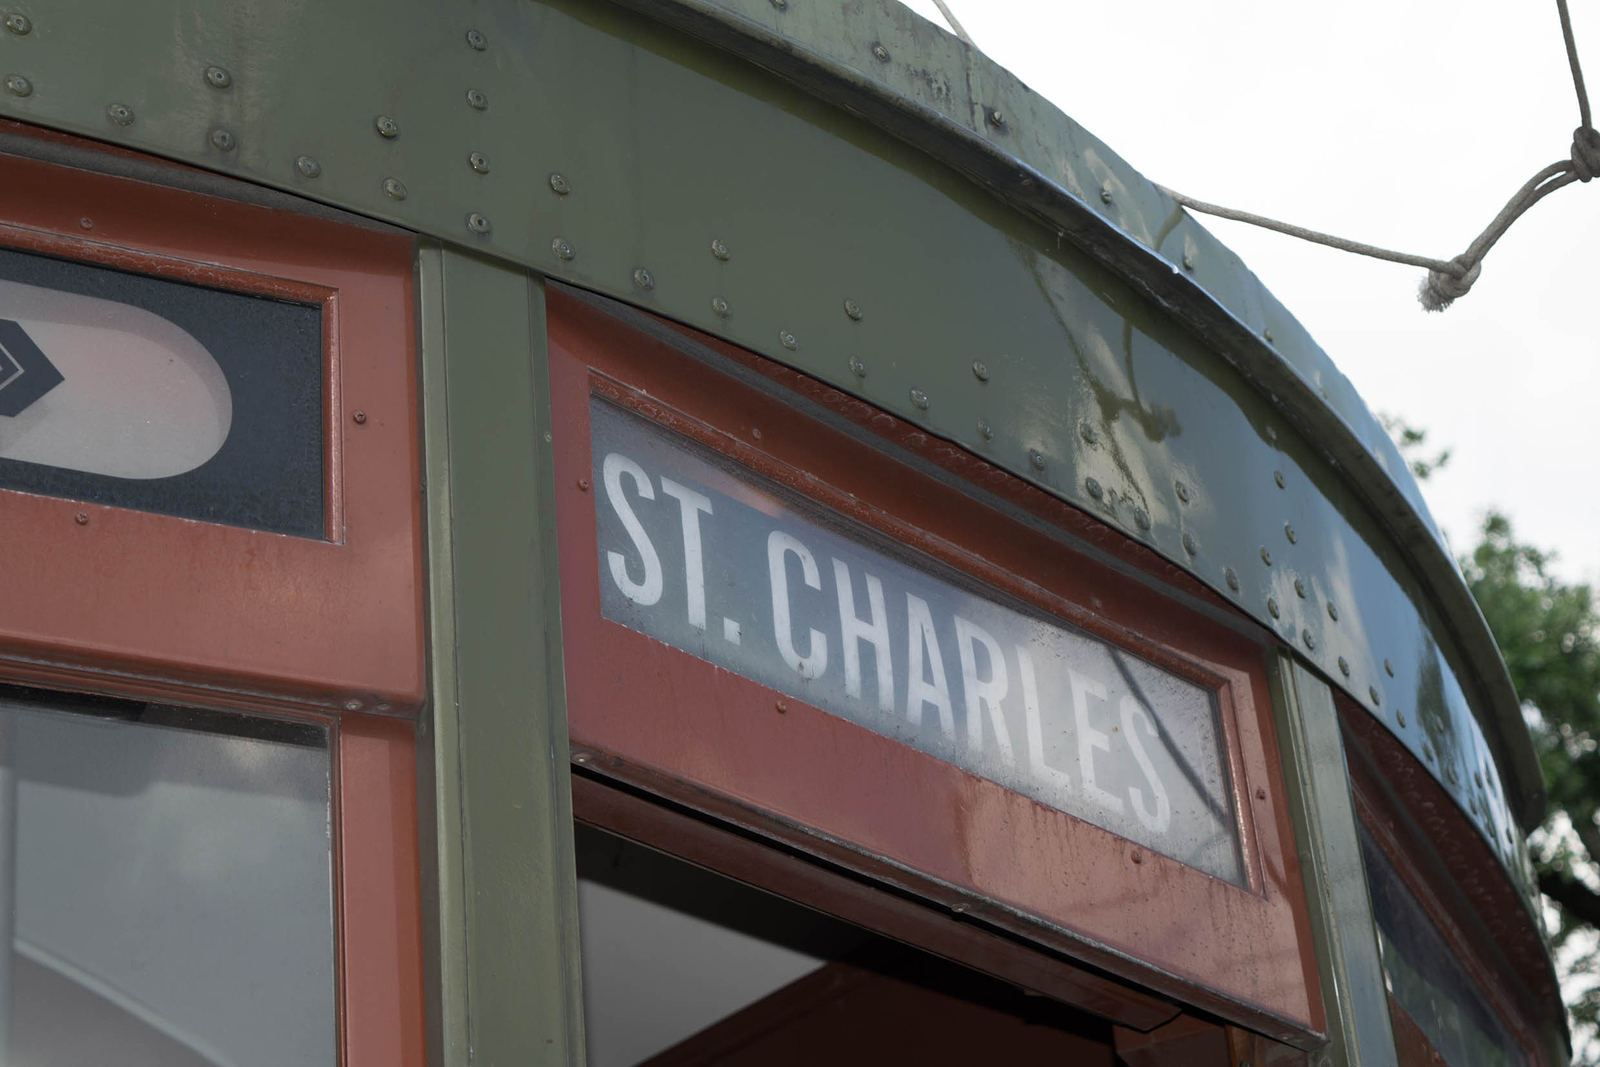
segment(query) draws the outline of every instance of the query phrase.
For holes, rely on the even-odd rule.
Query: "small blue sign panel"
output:
[[[936,757],[1234,884],[1246,884],[1215,693],[994,590],[612,404],[591,400],[602,615],[610,620]]]

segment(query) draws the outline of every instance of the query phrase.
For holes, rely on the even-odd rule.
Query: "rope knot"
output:
[[[1481,274],[1481,261],[1469,263],[1465,256],[1457,256],[1449,262],[1460,271],[1459,275],[1437,270],[1430,271],[1419,290],[1419,300],[1426,311],[1443,311],[1456,299],[1466,295]]]
[[[1581,181],[1588,182],[1594,177],[1600,176],[1600,132],[1589,126],[1582,126],[1574,131],[1571,157],[1575,171]]]

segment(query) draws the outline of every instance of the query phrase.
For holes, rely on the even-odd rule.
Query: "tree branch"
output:
[[[1590,890],[1579,881],[1548,870],[1540,870],[1537,882],[1542,893],[1554,901],[1572,916],[1593,927],[1600,928],[1600,895]]]

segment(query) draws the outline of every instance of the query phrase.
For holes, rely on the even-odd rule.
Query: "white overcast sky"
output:
[[[1554,0],[1348,0],[1332,5],[1259,0],[946,0],[977,46],[1104,141],[1152,180],[1190,195],[1390,248],[1447,259],[1457,255],[1537,169],[1567,156],[1578,115]],[[1306,326],[1376,411],[1397,414],[1453,450],[1452,462],[1423,489],[1458,555],[1472,546],[1485,508],[1507,511],[1522,539],[1559,553],[1558,574],[1569,580],[1600,580],[1600,479],[1593,470],[1600,424],[1600,180],[1560,190],[1529,211],[1490,254],[1474,290],[1443,314],[1424,314],[1414,297],[1422,270],[1356,257],[1221,219],[1202,217]],[[1581,57],[1600,104],[1600,0],[1569,0]],[[932,0],[908,0],[913,10],[944,26]]]

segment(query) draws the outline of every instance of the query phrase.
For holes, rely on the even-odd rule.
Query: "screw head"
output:
[[[995,108],[990,108],[986,110],[986,117],[989,124],[996,128],[1002,128],[1005,124],[1005,118],[1002,112]]]
[[[487,45],[487,38],[483,33],[475,29],[469,29],[465,35],[465,39],[468,44],[473,50],[482,51],[486,49]]]
[[[1097,501],[1102,500],[1104,492],[1102,487],[1098,480],[1092,477],[1088,477],[1085,481],[1085,487],[1090,497]]]
[[[1264,545],[1260,550],[1260,557],[1264,565],[1268,566],[1272,566],[1272,558],[1268,549]]]
[[[357,699],[349,699],[344,702],[343,706],[345,710],[353,712],[359,711],[362,707],[362,702]]]
[[[8,74],[5,78],[5,86],[8,93],[19,98],[25,98],[31,96],[33,92],[33,85],[29,79],[19,74]]]
[[[80,511],[75,514],[75,522],[79,525],[87,525],[90,520],[88,513]]]
[[[847,317],[854,321],[860,321],[863,317],[863,312],[861,306],[853,299],[846,298],[843,303],[843,307]]]
[[[1287,540],[1292,544],[1297,543],[1297,536],[1296,532],[1291,524],[1285,524],[1284,530]]]
[[[115,125],[124,126],[132,124],[136,119],[131,108],[124,104],[118,103],[111,103],[106,109],[107,116]]]
[[[636,267],[632,272],[632,280],[634,285],[640,289],[648,291],[654,289],[654,281],[653,276],[650,271],[642,267]]]
[[[730,253],[729,249],[726,243],[720,239],[712,239],[710,246],[711,252],[716,259],[725,261],[729,259]]]
[[[1030,450],[1028,455],[1030,464],[1035,470],[1042,472],[1046,469],[1047,460],[1043,453],[1038,450]]]
[[[491,233],[492,227],[489,219],[481,213],[473,212],[466,217],[466,225],[471,232],[480,236],[485,236]]]
[[[227,129],[219,127],[210,131],[209,140],[211,145],[221,151],[227,152],[233,151],[236,146],[236,140],[233,134]]]
[[[1316,646],[1316,640],[1308,628],[1302,631],[1302,640],[1308,650],[1315,650]]]
[[[31,20],[25,15],[21,13],[11,13],[6,16],[5,21],[6,29],[17,36],[24,36],[31,32],[32,26]]]
[[[912,405],[921,410],[927,410],[930,405],[930,400],[927,394],[922,390],[914,388],[910,390],[910,398]]]
[[[207,84],[216,89],[226,89],[232,85],[232,77],[229,71],[220,66],[213,65],[205,68],[204,75]]]
[[[724,318],[728,317],[730,311],[728,302],[720,296],[716,296],[711,299],[711,307],[714,313],[718,316]]]
[[[974,361],[972,365],[972,370],[974,375],[977,380],[985,382],[989,380],[990,374],[989,370],[984,362],[980,361]]]
[[[564,196],[571,192],[571,187],[567,178],[558,172],[552,172],[549,177],[549,184],[551,189],[558,195]]]
[[[86,230],[92,230],[94,227],[94,220],[88,216],[84,216],[79,219],[79,224],[82,229]]]
[[[390,177],[384,179],[382,183],[382,191],[393,200],[402,201],[408,197],[408,190],[404,183],[396,178]]]
[[[1107,181],[1102,184],[1099,194],[1101,201],[1106,204],[1112,203],[1113,199],[1113,190],[1110,182]]]
[[[1270,344],[1274,343],[1274,339],[1272,331],[1269,329],[1264,331],[1264,339]]]
[[[1080,436],[1084,442],[1092,446],[1097,444],[1098,436],[1096,431],[1092,425],[1086,422],[1082,422],[1079,426],[1079,430]]]
[[[374,127],[381,136],[387,139],[393,139],[399,136],[400,130],[397,122],[389,116],[380,114],[374,118]]]
[[[985,441],[991,441],[995,435],[991,424],[985,419],[980,418],[977,423],[977,428],[980,435]]]
[[[1192,256],[1187,253],[1183,255],[1181,262],[1184,269],[1188,271],[1193,271],[1194,265]]]
[[[849,368],[854,375],[860,378],[864,378],[867,374],[867,368],[864,362],[858,357],[851,357],[848,362]]]
[[[890,55],[886,47],[880,43],[875,43],[871,49],[873,56],[881,62],[886,62],[890,59]]]
[[[1338,666],[1342,674],[1347,677],[1350,675],[1350,665],[1345,657],[1339,656],[1337,662]]]
[[[1276,619],[1280,617],[1280,609],[1278,604],[1274,598],[1269,597],[1267,603],[1267,609],[1272,618]]]
[[[1258,787],[1255,794],[1257,799],[1263,801],[1267,799],[1267,791],[1263,788]]]
[[[581,491],[588,491],[591,485],[590,481],[586,478],[579,477],[576,482],[577,488]]]
[[[1187,554],[1191,555],[1196,555],[1198,550],[1196,541],[1191,533],[1185,532],[1181,538],[1182,545]]]
[[[475,151],[469,154],[469,165],[474,172],[480,174],[487,174],[490,170],[490,165],[488,159],[483,153]]]
[[[362,410],[357,410],[352,413],[352,418],[355,423],[359,425],[364,425],[367,420],[366,413]]]
[[[559,259],[566,261],[575,258],[575,248],[564,238],[557,237],[552,240],[551,245],[553,254]]]
[[[798,349],[798,341],[794,334],[786,330],[779,333],[779,339],[781,344],[785,349],[793,351]]]
[[[1136,848],[1130,851],[1130,861],[1136,865],[1141,865],[1143,862],[1143,852]]]
[[[1233,592],[1238,592],[1240,588],[1240,582],[1236,572],[1233,568],[1230,567],[1225,569],[1224,576],[1228,586]]]
[[[1191,496],[1191,490],[1182,480],[1175,482],[1175,492],[1181,503],[1189,503]]]
[[[320,163],[312,157],[305,155],[301,155],[295,159],[295,169],[304,177],[310,179],[319,177],[322,171]]]
[[[1339,611],[1336,605],[1331,601],[1327,603],[1327,612],[1331,620],[1336,622],[1339,618]]]
[[[466,101],[472,109],[480,111],[486,110],[488,106],[488,101],[486,96],[482,91],[475,89],[468,89],[465,95]]]

